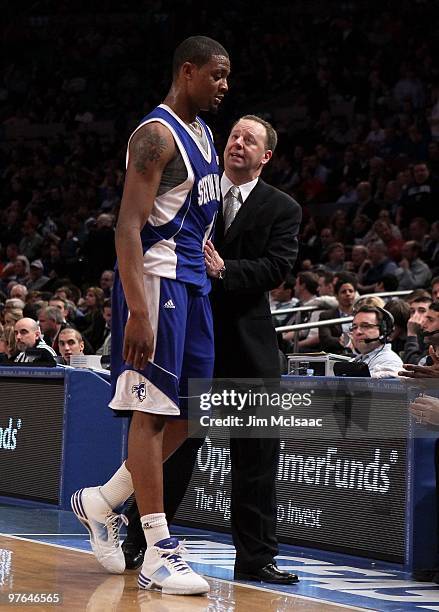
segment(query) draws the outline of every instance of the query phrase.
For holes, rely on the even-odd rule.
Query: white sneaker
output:
[[[73,511],[79,520],[89,531],[91,547],[99,563],[110,573],[119,574],[125,572],[125,560],[119,538],[119,531],[121,522],[128,524],[128,520],[123,514],[119,515],[115,514],[102,495],[99,486],[77,490],[71,497],[71,504]]]
[[[209,585],[206,580],[193,571],[180,555],[184,550],[177,538],[171,537],[160,541],[146,550],[143,565],[138,580],[138,588],[145,589],[160,588],[164,594],[183,595],[201,594],[208,593],[210,589]]]

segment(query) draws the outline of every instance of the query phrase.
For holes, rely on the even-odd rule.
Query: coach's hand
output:
[[[126,363],[135,369],[140,370],[144,369],[153,352],[154,344],[154,334],[148,317],[144,315],[140,315],[130,314],[125,327],[123,353],[123,358]]]

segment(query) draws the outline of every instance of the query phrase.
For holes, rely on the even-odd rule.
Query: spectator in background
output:
[[[351,252],[351,259],[346,263],[347,270],[356,274],[360,277],[364,274],[371,264],[368,258],[369,252],[367,247],[363,245],[354,245]]]
[[[392,350],[402,358],[404,353],[407,337],[407,327],[410,316],[410,306],[406,301],[399,299],[392,299],[386,303],[385,308],[394,317],[394,329],[390,337]]]
[[[43,242],[43,238],[36,230],[35,226],[31,222],[27,221],[23,225],[22,231],[23,233],[23,237],[19,243],[19,247],[20,253],[27,257],[28,261],[32,261],[36,259],[40,256]]]
[[[4,323],[6,327],[14,327],[17,321],[23,318],[23,309],[15,308],[13,308],[9,309],[9,308],[4,311]]]
[[[345,249],[343,243],[339,242],[334,242],[328,247],[327,254],[327,259],[323,266],[325,270],[333,273],[340,272],[346,269],[345,264]]]
[[[382,241],[379,241],[368,244],[369,253],[370,267],[364,272],[366,273],[360,275],[360,282],[358,286],[360,293],[370,293],[375,291],[376,284],[381,281],[382,277],[389,274],[395,274],[397,269],[396,263],[389,258],[387,252],[387,248]]]
[[[10,290],[10,298],[17,298],[23,301],[24,302],[26,302],[26,298],[28,294],[28,290],[26,286],[17,283],[12,286]]]
[[[13,280],[18,284],[22,284],[26,286],[29,280],[30,266],[29,261],[27,257],[23,255],[18,255],[15,260],[14,265],[14,269]]]
[[[431,280],[431,288],[432,286],[431,292],[433,300],[434,301],[438,301],[439,299],[439,276],[436,277]]]
[[[295,286],[295,296],[298,300],[297,306],[315,306],[317,302],[318,279],[317,275],[311,272],[300,272],[297,276]],[[317,328],[311,328],[302,330],[298,332],[283,332],[284,345],[287,351],[292,350],[294,341],[295,334],[298,333],[298,343],[297,341],[298,352],[306,352],[314,350],[318,347],[319,341],[318,332]],[[295,313],[288,321],[287,325],[310,322],[317,322],[321,310],[308,311]]]
[[[56,307],[52,307],[48,306],[43,308],[38,311],[38,322],[45,342],[53,348],[57,354],[59,354],[58,337],[61,330],[68,325],[64,322],[62,313],[60,309]]]
[[[104,291],[99,287],[89,287],[86,292],[82,309],[83,309],[84,317],[75,321],[78,329],[82,334],[90,343],[95,352],[104,342],[105,321],[102,313],[104,298]]]
[[[437,274],[439,271],[439,221],[436,221],[431,224],[430,233],[425,243],[423,255],[423,258],[429,266],[433,271],[433,274]]]
[[[437,214],[438,189],[436,181],[431,177],[429,167],[425,162],[421,162],[414,165],[413,170],[413,180],[402,194],[400,206],[397,215],[397,223],[401,228],[405,228],[409,226],[411,220],[416,217],[421,217],[431,222],[436,220]]]
[[[294,294],[295,282],[295,278],[291,273],[281,284],[280,286],[270,291],[269,302],[270,300],[270,309],[272,314],[281,309],[294,307],[298,301]],[[274,326],[278,327],[286,324],[291,317],[291,313],[282,315],[274,316],[272,318]]]
[[[56,308],[60,311],[62,318],[61,322],[67,326],[71,327],[73,322],[69,321],[68,323],[69,311],[67,303],[67,300],[60,297],[52,296],[49,301],[48,305],[52,308]]]
[[[323,321],[333,319],[352,316],[357,284],[355,277],[352,275],[344,274],[336,282],[334,287],[338,305],[333,309],[327,310],[321,313],[319,317],[319,321]],[[339,354],[350,354],[353,352],[347,347],[350,343],[349,332],[351,325],[350,321],[344,324],[334,324],[318,328],[320,347],[324,352]]]
[[[10,361],[17,353],[16,345],[15,340],[15,331],[13,326],[7,327],[8,326],[3,327],[0,323],[0,363]]]
[[[362,181],[356,186],[357,200],[350,213],[350,222],[358,215],[364,215],[370,219],[375,219],[378,215],[380,208],[378,204],[374,200],[372,196],[372,187],[370,181]]]
[[[399,281],[399,290],[422,288],[427,286],[431,278],[431,272],[427,264],[420,259],[421,245],[414,241],[408,241],[404,243],[402,251],[402,258],[399,263],[399,266],[395,273]]]
[[[18,309],[23,310],[25,306],[25,302],[22,300],[18,298],[7,298],[4,304],[4,313],[5,313],[9,310],[14,309]]]
[[[65,365],[70,365],[70,359],[72,355],[80,355],[84,354],[84,343],[81,333],[72,328],[66,327],[59,332],[58,340],[59,350],[62,360]]]
[[[404,241],[400,238],[398,238],[393,234],[390,222],[383,219],[379,219],[373,224],[371,232],[373,241],[381,240],[386,247],[390,259],[396,262],[400,261],[402,254],[402,249],[404,245]]]
[[[105,298],[110,298],[112,290],[114,278],[114,272],[111,270],[104,270],[101,275],[99,285],[102,290],[103,290]]]
[[[427,220],[422,217],[416,217],[411,220],[408,229],[408,238],[413,241],[418,242],[421,248],[421,253],[424,253],[429,237],[428,233],[429,231],[430,225]]]
[[[27,363],[35,365],[46,364],[55,365],[56,361],[56,352],[49,346],[45,343],[41,336],[41,331],[37,322],[30,318],[21,318],[15,325],[15,335],[17,350],[21,352],[12,360],[19,363]]]
[[[394,292],[398,290],[399,283],[398,279],[395,275],[391,274],[387,274],[382,277],[381,281],[377,282],[375,287],[375,291],[380,293],[381,292]],[[384,297],[386,304],[394,299],[390,296],[385,298]]]
[[[27,283],[27,288],[29,291],[38,290],[42,289],[49,281],[49,277],[44,274],[44,267],[40,258],[31,262],[30,267],[29,281]]]
[[[112,307],[111,298],[104,299],[103,310],[103,316],[105,321],[104,340],[103,344],[100,346],[96,352],[96,354],[100,355],[111,356],[111,327]]]
[[[428,349],[428,335],[425,337],[425,330],[430,331],[434,331],[433,325],[435,317],[433,314],[432,319],[427,323],[427,316],[432,305],[432,299],[428,294],[424,295],[421,294],[408,301],[410,310],[410,317],[407,324],[407,337],[404,349],[403,359],[404,363],[418,364],[427,355]]]

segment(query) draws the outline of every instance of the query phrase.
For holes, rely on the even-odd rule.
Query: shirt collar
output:
[[[258,181],[259,177],[247,183],[238,186],[240,190],[242,201],[244,203],[256,185]],[[229,190],[234,185],[226,175],[224,172],[221,178],[221,192],[223,197],[225,197]]]

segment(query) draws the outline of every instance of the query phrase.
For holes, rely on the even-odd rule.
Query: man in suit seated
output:
[[[338,307],[333,309],[327,310],[320,314],[319,321],[329,320],[344,317],[348,317],[352,316],[357,286],[357,281],[355,275],[346,273],[340,273],[334,287],[338,303]],[[350,343],[349,333],[351,322],[334,324],[319,328],[319,336],[320,346],[323,351],[336,354],[352,354],[352,349],[348,346]]]

